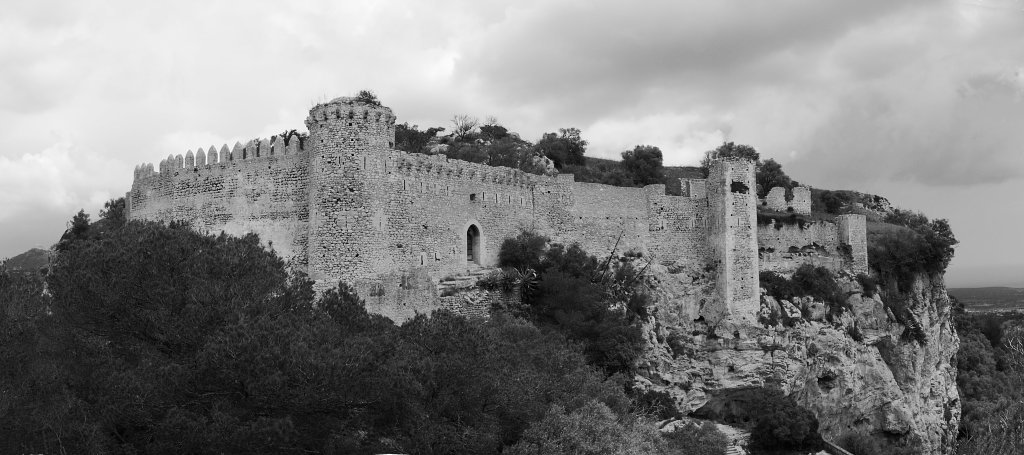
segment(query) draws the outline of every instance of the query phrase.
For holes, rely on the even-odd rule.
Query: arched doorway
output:
[[[481,264],[481,259],[480,232],[476,225],[470,225],[467,231],[466,240],[467,238],[467,264],[474,264],[472,263]]]

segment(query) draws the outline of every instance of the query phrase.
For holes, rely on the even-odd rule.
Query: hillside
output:
[[[25,252],[4,261],[0,264],[0,268],[12,271],[35,271],[48,266],[52,256],[50,251],[37,248],[33,248]]]

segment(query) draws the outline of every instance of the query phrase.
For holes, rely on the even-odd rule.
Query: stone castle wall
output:
[[[772,187],[762,202],[764,206],[771,210],[781,212],[791,212],[799,214],[811,214],[811,196],[810,189],[805,187],[796,187],[792,188],[792,199],[787,202],[786,197],[787,188],[782,187]]]
[[[211,146],[209,154],[200,151],[198,163],[191,151],[184,157],[180,155],[162,161],[158,173],[149,165],[138,168],[132,189],[126,196],[130,218],[135,219],[186,221],[199,231],[237,235],[254,232],[284,258],[302,267],[306,264],[306,249],[308,242],[307,153],[299,148],[299,139],[293,139],[287,147],[280,140],[275,155],[273,147],[263,147],[263,154],[258,156],[255,142],[245,147],[238,143],[231,152],[224,145],[218,154]]]
[[[308,138],[274,139],[169,157],[155,171],[152,165],[139,166],[127,204],[130,219],[186,220],[201,231],[258,234],[297,269],[308,273],[322,291],[344,280],[354,286],[371,310],[399,321],[452,303],[441,299],[435,287],[440,279],[495,265],[502,241],[530,229],[563,244],[579,243],[586,251],[600,257],[634,251],[661,263],[718,266],[718,302],[710,303],[702,314],[709,319],[757,313],[758,240],[772,245],[809,244],[807,234],[785,231],[770,239],[756,225],[757,202],[752,162],[724,161],[714,163],[709,179],[682,179],[680,196],[666,195],[665,185],[628,188],[574,181],[573,175],[539,176],[517,170],[394,150],[394,116],[389,108],[341,98],[315,106],[306,120]],[[861,235],[856,223],[848,223],[847,237]],[[840,232],[833,228],[830,238],[834,244]]]

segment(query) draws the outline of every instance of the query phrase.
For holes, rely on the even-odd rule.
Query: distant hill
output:
[[[957,298],[970,311],[983,312],[1017,310],[1024,310],[1024,288],[1000,287],[982,287],[978,288],[949,288],[947,292]]]
[[[8,259],[0,264],[0,268],[12,271],[37,271],[48,266],[52,254],[50,251],[37,248],[33,248],[23,253]]]

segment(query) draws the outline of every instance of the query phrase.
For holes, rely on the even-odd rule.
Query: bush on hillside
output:
[[[664,440],[658,433],[652,422],[636,418],[623,420],[604,405],[596,402],[590,402],[578,409],[570,411],[560,406],[554,406],[547,412],[542,420],[533,424],[525,431],[521,440],[503,453],[513,455],[577,454],[584,455],[616,454],[627,455],[655,455],[672,453]]]
[[[670,433],[664,435],[670,446],[676,448],[676,453],[688,455],[725,455],[729,445],[729,439],[717,427],[714,423],[705,421],[699,425],[695,424],[682,425]]]
[[[757,397],[751,405],[751,409],[758,410],[755,419],[755,423],[751,433],[751,445],[756,448],[771,449],[815,450],[821,448],[821,438],[818,432],[818,422],[812,413],[796,404],[792,397],[784,396],[782,392],[774,389],[766,389],[763,394]]]
[[[896,227],[875,224],[869,225],[867,240],[869,264],[888,290],[897,292],[905,292],[909,291],[915,277],[920,274],[932,274],[944,272],[954,254],[954,247],[958,242],[953,235],[946,220],[941,219],[928,222],[911,221],[916,227]]]
[[[825,267],[802,264],[793,274],[791,281],[796,288],[800,290],[801,295],[810,296],[816,299],[827,303],[834,307],[842,305],[845,301],[845,296],[837,282],[832,271]]]
[[[642,320],[648,316],[652,302],[647,287],[648,283],[642,272],[633,267],[631,261],[607,258],[603,261],[587,253],[577,244],[567,246],[556,243],[548,244],[547,239],[534,233],[524,232],[514,238],[504,241],[499,255],[502,266],[535,268],[539,278],[535,292],[525,295],[523,300],[527,307],[526,316],[540,325],[556,329],[572,340],[581,342],[589,362],[611,373],[632,371],[643,352]]]
[[[841,306],[845,301],[845,297],[832,271],[824,267],[807,264],[801,264],[789,280],[776,272],[766,271],[759,274],[760,287],[764,288],[768,295],[780,300],[782,299],[791,300],[795,297],[810,296],[833,307]]]

